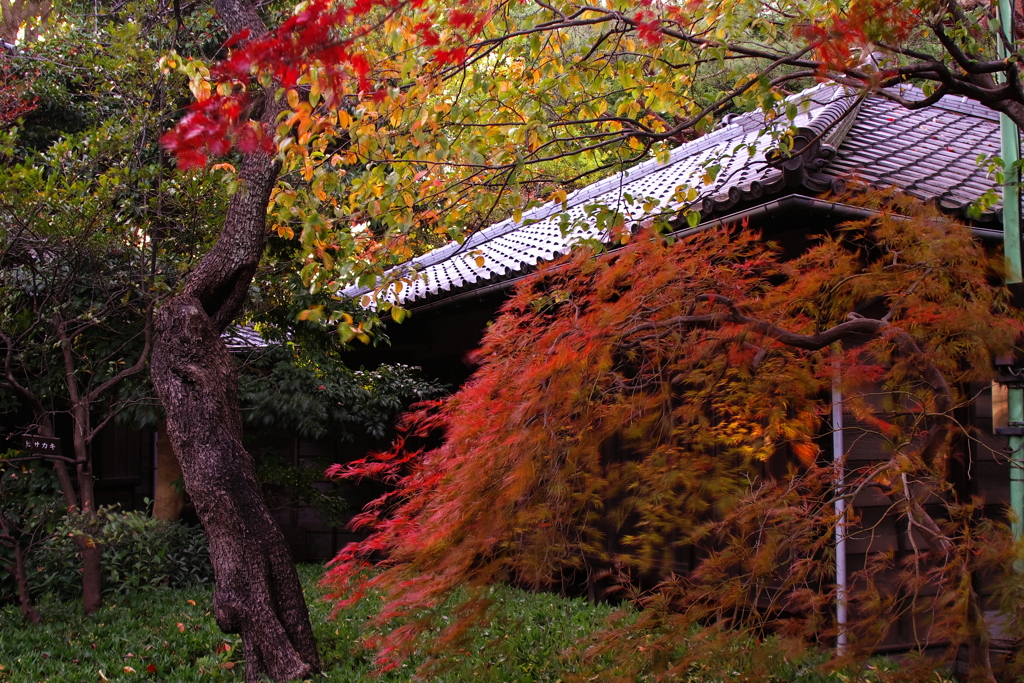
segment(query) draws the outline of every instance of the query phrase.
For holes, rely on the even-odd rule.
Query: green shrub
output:
[[[115,507],[106,507],[91,515],[69,515],[64,518],[54,534],[29,558],[28,571],[32,593],[51,595],[69,600],[80,595],[81,587],[80,569],[81,561],[73,537],[79,534],[86,535],[103,548],[102,561],[104,594],[127,593],[144,587],[157,586],[177,587],[212,582],[213,576],[209,558],[207,538],[201,529],[180,523],[172,523],[153,518],[140,511],[124,512]]]
[[[15,558],[14,545],[20,546],[22,551],[29,554],[52,534],[65,509],[53,470],[48,466],[40,466],[39,462],[5,463],[2,459],[17,454],[9,451],[0,455],[0,538],[0,576],[0,604],[17,601],[18,592],[14,574]]]

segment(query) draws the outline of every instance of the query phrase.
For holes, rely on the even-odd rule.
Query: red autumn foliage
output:
[[[660,20],[654,13],[644,10],[640,10],[636,15],[634,19],[638,35],[642,41],[648,45],[658,45],[664,38],[660,25]]]
[[[414,0],[358,0],[351,4],[314,0],[304,9],[287,20],[277,30],[250,39],[248,29],[228,40],[224,48],[231,48],[229,56],[211,71],[217,84],[231,84],[232,95],[215,95],[207,100],[194,103],[176,127],[162,138],[163,145],[177,157],[181,166],[186,168],[204,164],[209,157],[225,155],[235,144],[243,153],[271,147],[272,131],[248,131],[255,124],[238,116],[247,103],[246,89],[254,78],[267,74],[285,88],[293,88],[312,63],[324,67],[325,106],[338,105],[334,93],[343,91],[346,83],[356,82],[361,92],[371,93],[380,90],[379,85],[366,78],[372,66],[358,48],[359,42],[384,25],[386,19],[420,4]],[[448,48],[434,50],[432,54],[438,65],[462,63],[468,55],[466,41],[481,30],[489,15],[485,10],[460,9],[449,14],[448,25],[454,30]],[[434,46],[441,42],[433,30],[424,28],[423,45]],[[352,30],[345,27],[356,19],[365,20]]]
[[[995,266],[961,225],[897,201],[898,210],[919,214],[909,222],[885,218],[817,238],[806,253],[785,258],[748,231],[711,230],[673,243],[642,234],[618,252],[597,256],[585,252],[547,267],[520,286],[484,339],[479,371],[456,395],[408,416],[394,450],[330,472],[342,478],[381,477],[397,485],[356,520],[371,536],[339,554],[325,580],[342,606],[377,590],[385,599],[367,641],[385,667],[415,650],[439,656],[488,613],[487,586],[496,580],[545,589],[617,590],[640,610],[637,620],[611,627],[594,646],[626,680],[649,672],[683,676],[695,661],[714,662],[723,645],[776,632],[789,644],[826,643],[837,636],[833,550],[837,497],[853,501],[867,489],[889,500],[886,516],[922,539],[910,550],[870,553],[850,580],[849,657],[863,657],[900,620],[913,620],[921,647],[942,647],[948,661],[964,643],[987,657],[985,628],[971,576],[1012,573],[1008,531],[999,521],[978,521],[977,502],[957,496],[946,475],[971,427],[956,423],[954,413],[972,400],[971,383],[989,380],[994,355],[1011,347],[1024,328],[1000,289],[989,285]],[[838,362],[846,411],[888,444],[873,461],[847,462],[843,489],[829,455],[820,451]],[[459,617],[445,623],[438,616],[454,599]],[[442,445],[424,450],[421,445],[441,434]],[[854,510],[850,529],[863,528]]]
[[[912,4],[895,0],[857,0],[839,10],[835,10],[832,15],[804,27],[804,35],[810,44],[815,46],[822,61],[822,70],[835,69],[841,70],[863,59],[862,51],[877,43],[901,45],[921,26],[919,11]]]
[[[17,72],[8,59],[0,54],[0,129],[6,128],[36,108],[37,98],[29,96],[29,86],[25,74]]]

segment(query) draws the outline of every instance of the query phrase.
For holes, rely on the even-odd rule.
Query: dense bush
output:
[[[350,370],[339,358],[314,350],[298,350],[294,345],[272,345],[251,354],[240,371],[238,397],[243,419],[248,429],[272,428],[293,430],[304,437],[318,439],[329,435],[346,441],[357,435],[365,434],[374,439],[384,438],[389,432],[396,416],[413,403],[438,397],[446,393],[447,387],[423,377],[419,368],[402,365],[383,365],[373,370]]]
[[[0,460],[0,604],[18,600],[18,590],[15,576],[16,568],[16,547],[23,553],[29,554],[53,533],[64,509],[53,470],[47,466],[41,467],[32,462],[6,463]],[[10,451],[6,454],[0,454],[0,458],[12,456]]]
[[[82,532],[103,547],[102,563],[104,594],[125,593],[149,586],[171,586],[176,587],[212,582],[212,569],[210,564],[206,537],[201,528],[155,519],[140,511],[124,512],[115,507],[102,508],[94,515],[77,518],[65,517],[54,534],[29,557],[29,579],[33,594],[47,594],[70,600],[81,595],[80,557],[71,536]]]

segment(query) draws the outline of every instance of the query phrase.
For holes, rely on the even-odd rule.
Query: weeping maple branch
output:
[[[715,293],[696,296],[687,315],[638,324],[622,334],[621,339],[625,340],[640,332],[649,330],[662,333],[687,327],[718,329],[726,325],[736,325],[757,332],[786,346],[811,351],[819,351],[839,342],[856,337],[887,335],[903,356],[922,360],[920,373],[934,393],[935,401],[932,424],[916,454],[930,469],[945,452],[951,433],[951,418],[949,414],[954,404],[952,392],[944,375],[924,354],[917,342],[903,329],[893,324],[891,318],[897,309],[922,281],[918,279],[881,320],[866,318],[855,313],[849,314],[849,320],[815,334],[801,334],[760,319],[745,315],[733,299]],[[903,484],[902,491],[890,484],[880,485],[883,492],[901,511],[907,522],[907,531],[916,558],[921,553],[914,541],[915,531],[922,534],[932,551],[949,562],[956,549],[952,539],[944,533],[934,517],[925,510],[919,497],[914,494],[899,460],[908,454],[896,448],[890,459],[877,467],[860,483],[857,493],[870,483],[880,483],[877,478],[886,472],[898,472],[900,476],[893,478]],[[988,629],[979,595],[973,585],[967,582],[965,620],[972,635],[969,645],[969,658],[972,672],[982,680],[995,681],[990,661]],[[722,306],[726,310],[697,315],[692,312],[699,303]]]
[[[810,351],[818,351],[842,341],[857,337],[875,337],[885,334],[896,344],[899,352],[906,357],[924,360],[921,369],[923,378],[935,393],[935,415],[947,416],[931,428],[920,453],[929,467],[933,464],[950,434],[948,415],[954,404],[952,392],[944,375],[933,363],[924,358],[924,352],[910,334],[890,321],[892,310],[881,319],[866,318],[856,313],[850,313],[847,321],[813,334],[803,334],[789,330],[764,320],[745,315],[733,299],[717,294],[704,294],[694,297],[690,315],[676,316],[664,320],[641,323],[622,333],[620,339],[625,340],[639,332],[649,330],[657,332],[659,336],[667,331],[688,327],[716,329],[726,325],[738,325],[790,347]],[[697,315],[691,313],[699,303],[724,306],[726,310]],[[759,350],[757,356],[764,358]]]

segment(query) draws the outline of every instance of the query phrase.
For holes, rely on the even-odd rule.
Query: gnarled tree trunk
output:
[[[264,673],[279,681],[303,677],[320,670],[319,660],[301,587],[284,537],[262,499],[252,458],[242,446],[241,420],[237,402],[237,373],[220,335],[241,309],[266,241],[266,204],[280,168],[272,157],[260,152],[245,156],[239,171],[240,189],[230,202],[221,237],[187,280],[182,292],[161,307],[156,317],[156,337],[151,360],[151,375],[167,413],[167,433],[180,462],[186,486],[209,538],[216,583],[214,606],[217,623],[225,632],[241,634],[247,663],[246,681],[256,681]],[[216,0],[217,12],[232,34],[247,29],[254,38],[267,32],[255,9],[244,0]],[[282,106],[275,102],[272,89],[265,93],[266,106],[261,119],[272,130]]]
[[[211,559],[215,575],[214,613],[219,627],[226,632],[242,634],[247,665],[247,681],[255,681],[262,672],[279,681],[306,676],[320,667],[301,587],[284,537],[263,502],[252,459],[241,444],[241,421],[236,398],[237,378],[235,365],[210,318],[195,296],[185,292],[163,306],[157,320],[158,341],[152,360],[152,375],[167,412],[167,430],[177,452],[188,491],[209,538]]]

